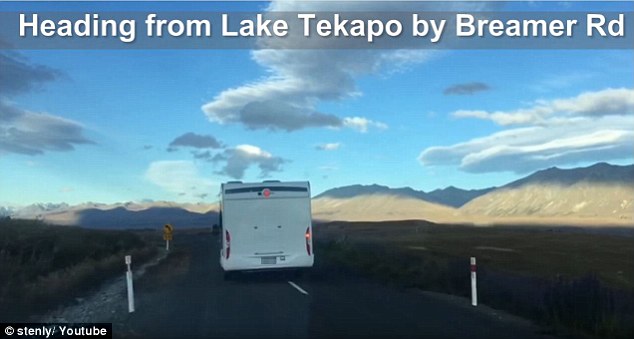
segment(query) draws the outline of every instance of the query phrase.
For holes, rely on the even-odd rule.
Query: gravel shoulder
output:
[[[105,322],[109,323],[113,323],[113,329],[123,325],[123,321],[128,317],[127,291],[125,275],[125,268],[122,268],[122,274],[118,277],[112,279],[103,283],[98,289],[85,297],[75,298],[73,304],[61,306],[39,317],[34,321],[41,322],[51,322],[62,323],[66,322],[77,323]],[[132,266],[133,274],[133,279],[137,280],[145,274],[148,268],[158,265],[163,260],[167,257],[168,253],[165,251],[159,251],[158,255],[153,259],[138,267]]]

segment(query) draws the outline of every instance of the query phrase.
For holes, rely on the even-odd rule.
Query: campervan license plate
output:
[[[261,257],[261,264],[276,264],[276,257]]]

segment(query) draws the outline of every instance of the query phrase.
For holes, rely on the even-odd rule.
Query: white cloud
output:
[[[202,192],[210,192],[217,187],[212,180],[202,176],[196,165],[192,161],[180,160],[176,161],[155,161],[150,164],[144,175],[147,180],[168,192],[180,195],[198,195]]]
[[[329,151],[333,151],[339,149],[341,145],[341,143],[323,143],[325,144],[320,144],[316,146],[316,149],[321,150]]]
[[[77,145],[95,143],[83,136],[84,128],[80,123],[54,115],[42,112],[35,112],[15,106],[10,100],[11,96],[27,93],[41,87],[42,84],[58,79],[64,73],[43,65],[34,64],[19,53],[0,51],[0,155],[4,153],[14,153],[28,155],[37,155],[52,151],[72,151]]]
[[[40,87],[44,83],[54,80],[63,76],[62,72],[43,65],[33,64],[29,60],[19,53],[0,51],[0,79],[1,97],[29,92]]]
[[[384,123],[367,119],[362,117],[348,117],[343,119],[343,125],[350,128],[357,130],[363,133],[367,132],[370,127],[374,127],[378,129],[382,129],[383,130],[388,128],[388,125]]]
[[[490,120],[502,126],[524,124],[528,124],[537,122],[542,119],[536,115],[535,112],[529,112],[525,110],[518,110],[511,112],[490,112],[479,110],[459,110],[452,113],[453,116],[459,118],[474,118],[484,120]]]
[[[272,156],[269,152],[267,152],[256,146],[246,144],[242,144],[235,147],[235,150],[240,152],[250,157],[269,158],[273,157]]]
[[[211,121],[223,124],[228,123],[240,123],[251,129],[264,129],[292,131],[310,127],[335,127],[348,126],[344,121],[351,118],[343,119],[332,114],[320,112],[315,108],[320,101],[335,101],[359,95],[354,78],[359,75],[375,73],[382,67],[380,53],[390,53],[367,50],[340,51],[336,50],[267,50],[252,51],[253,59],[262,66],[268,69],[271,75],[263,80],[221,92],[214,100],[204,105],[203,110]]]
[[[171,149],[178,147],[189,147],[203,149],[215,149],[222,148],[223,144],[214,137],[210,135],[200,135],[192,132],[188,132],[176,138],[167,146]]]
[[[263,129],[292,131],[313,127],[349,127],[362,132],[367,131],[370,125],[382,128],[386,125],[378,122],[364,123],[369,118],[359,117],[340,117],[333,114],[319,111],[317,107],[320,102],[344,100],[361,94],[356,84],[356,79],[360,76],[387,73],[426,61],[433,52],[421,50],[412,51],[359,49],[339,50],[327,47],[334,39],[314,39],[310,49],[297,50],[287,49],[278,49],[291,40],[300,38],[306,40],[303,36],[291,35],[283,39],[261,40],[262,49],[251,51],[252,59],[270,74],[264,78],[241,86],[224,90],[201,108],[210,120],[219,124],[238,123],[250,129]],[[267,10],[285,13],[299,10],[316,12],[360,10],[365,6],[372,6],[372,10],[378,13],[399,9],[399,5],[386,2],[378,2],[374,4],[358,3],[272,1]],[[290,20],[290,25],[301,25],[300,20]],[[288,31],[301,32],[301,27],[291,27]]]
[[[461,118],[475,118],[492,121],[503,126],[523,124],[538,124],[547,123],[545,120],[558,116],[563,117],[585,116],[596,117],[612,115],[626,115],[634,113],[634,89],[620,88],[617,89],[609,88],[599,91],[582,93],[575,97],[550,100],[537,100],[531,107],[508,111],[499,111],[491,112],[480,110],[459,110],[453,113],[453,116]]]
[[[560,99],[549,101],[538,101],[539,105],[545,107],[551,107],[553,113],[570,113],[571,115],[588,116],[625,115],[630,114],[634,114],[634,89],[622,88],[615,89],[609,88],[595,92],[586,92],[572,98]]]
[[[73,151],[76,145],[95,143],[83,136],[84,127],[77,122],[57,116],[45,113],[33,112],[14,106],[0,98],[0,152],[6,152],[30,155],[42,154],[48,151]]]
[[[427,148],[421,152],[419,159],[424,166],[443,165],[457,165],[461,170],[473,173],[511,171],[518,173],[525,173],[547,167],[621,159],[631,159],[634,155],[634,91],[630,89],[609,89],[593,92],[586,92],[571,98],[537,101],[533,107],[506,112],[468,111],[464,110],[455,112],[454,116],[487,119],[503,126],[520,125],[526,126],[511,128],[482,137],[449,146],[436,146]]]
[[[288,161],[284,159],[276,156],[256,146],[244,144],[235,147],[226,149],[221,153],[214,156],[211,160],[218,163],[224,163],[223,168],[217,173],[229,176],[236,179],[242,179],[247,169],[253,165],[260,169],[260,177],[268,177],[271,172],[278,172],[282,170],[282,165]]]

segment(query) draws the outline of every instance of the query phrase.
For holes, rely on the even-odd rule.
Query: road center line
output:
[[[292,281],[288,281],[289,284],[301,293],[305,295],[309,295],[309,293],[296,284]]]

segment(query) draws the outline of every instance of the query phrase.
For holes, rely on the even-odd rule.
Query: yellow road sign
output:
[[[164,240],[172,240],[173,234],[173,226],[169,224],[165,224],[163,230],[164,231],[163,236]]]

